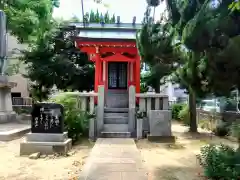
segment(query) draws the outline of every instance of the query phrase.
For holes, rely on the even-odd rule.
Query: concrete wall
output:
[[[18,43],[17,39],[14,36],[8,35],[8,44],[7,42],[8,48],[8,60],[5,65],[5,71],[9,76],[9,80],[17,83],[17,86],[10,90],[12,91],[10,92],[21,93],[22,98],[23,97],[29,97],[29,93],[28,89],[29,85],[29,81],[21,75],[26,72],[26,70],[25,65],[21,62],[19,60],[19,56],[20,58],[21,54],[19,50],[22,50],[27,49],[27,45],[22,44]]]
[[[21,93],[21,97],[29,97],[29,89],[28,91],[29,85],[29,81],[20,74],[15,74],[17,75],[10,76],[9,79],[12,82],[16,82],[17,84],[17,86],[11,89],[11,92]]]

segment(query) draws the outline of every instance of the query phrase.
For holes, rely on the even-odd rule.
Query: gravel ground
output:
[[[71,152],[69,152],[69,156],[65,157],[56,156],[50,155],[52,156],[42,156],[38,159],[34,160],[27,157],[20,157],[19,155],[20,147],[20,143],[23,139],[18,139],[13,141],[7,142],[0,142],[0,155],[1,153],[0,162],[0,180],[60,180],[73,179],[79,176],[81,169],[84,164],[86,157],[88,157],[90,151],[93,146],[94,145],[86,140],[81,142],[81,144],[74,146]]]
[[[144,162],[149,171],[150,180],[207,180],[203,175],[202,169],[199,165],[196,156],[200,151],[201,146],[211,143],[219,144],[222,143],[237,147],[237,144],[225,139],[221,139],[201,130],[199,130],[203,133],[198,134],[194,134],[186,133],[187,127],[174,123],[172,127],[173,134],[177,137],[177,142],[174,144],[152,143],[148,142],[146,139],[138,141],[136,144],[140,151]]]

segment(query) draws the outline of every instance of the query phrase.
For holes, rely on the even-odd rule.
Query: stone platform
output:
[[[25,134],[29,132],[31,128],[29,124],[12,123],[2,123],[4,124],[0,124],[0,141],[10,141],[18,138],[21,137]]]
[[[62,133],[64,134],[60,134],[40,133],[29,133],[27,134],[25,139],[20,145],[20,155],[29,155],[33,153],[40,152],[41,154],[45,154],[47,155],[56,153],[65,154],[72,148],[72,139],[68,138],[68,136],[67,132]]]
[[[148,178],[147,172],[142,162],[141,155],[135,144],[134,140],[129,138],[99,138],[95,144],[90,155],[87,160],[87,161],[82,170],[79,180],[131,180],[147,180]]]

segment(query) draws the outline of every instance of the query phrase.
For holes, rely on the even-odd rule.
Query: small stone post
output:
[[[135,128],[135,113],[136,99],[135,86],[133,85],[132,84],[129,88],[129,120],[128,124],[129,130],[131,133],[134,132]]]
[[[103,128],[104,122],[104,87],[105,86],[101,85],[99,86],[98,87],[98,98],[97,113],[97,119],[96,117],[97,123],[97,134],[99,137]]]

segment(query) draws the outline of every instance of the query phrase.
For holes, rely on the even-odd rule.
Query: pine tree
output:
[[[95,14],[91,9],[89,21],[90,23],[95,22]]]
[[[98,9],[95,15],[95,22],[98,23],[100,22],[100,15]]]
[[[107,11],[104,16],[104,22],[106,23],[110,23],[110,20],[108,11]]]
[[[113,14],[112,19],[111,17],[110,23],[114,23],[113,24],[116,22],[115,14]]]

